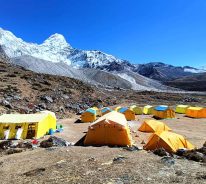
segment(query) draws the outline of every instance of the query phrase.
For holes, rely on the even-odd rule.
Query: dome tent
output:
[[[186,116],[194,118],[206,118],[206,108],[200,107],[189,107],[186,111]]]
[[[164,148],[167,152],[171,153],[175,153],[178,149],[185,149],[183,148],[190,149],[194,149],[194,146],[181,135],[177,134],[173,132],[165,131],[161,132],[156,132],[150,136],[148,142],[144,145],[144,149],[149,150],[154,150],[160,148]]]
[[[138,130],[142,132],[149,132],[147,133],[154,132],[168,131],[172,131],[171,130],[168,126],[163,123],[163,122],[151,119],[146,119],[148,120],[145,120],[143,124],[142,124]]]
[[[84,141],[84,145],[94,145],[98,146],[100,145],[119,146],[131,146],[132,144],[132,139],[130,134],[130,130],[124,115],[118,112],[114,111],[113,111],[101,117],[96,121],[90,125]]]

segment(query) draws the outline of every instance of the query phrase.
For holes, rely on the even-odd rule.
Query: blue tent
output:
[[[106,107],[102,109],[101,112],[104,113],[108,111],[113,111],[108,107]]]
[[[90,108],[85,111],[88,112],[89,112],[96,115],[96,111],[93,109]]]
[[[124,108],[120,108],[118,112],[123,113],[129,109],[126,107],[122,107]]]
[[[154,109],[158,111],[164,111],[168,109],[168,106],[160,105],[161,106],[156,106]]]

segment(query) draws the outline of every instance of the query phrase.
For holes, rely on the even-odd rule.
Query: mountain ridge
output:
[[[133,64],[126,60],[120,59],[116,57],[97,50],[82,50],[74,48],[67,42],[63,35],[56,33],[52,35],[40,44],[32,43],[28,43],[17,37],[11,32],[0,29],[0,45],[11,60],[13,64],[19,65],[35,72],[52,74],[57,75],[67,76],[82,80],[93,84],[102,86],[126,88],[138,90],[175,90],[175,89],[165,86],[162,82],[173,80],[180,77],[183,77],[197,73],[202,71],[191,67],[177,67],[159,62],[152,62],[145,64]],[[93,76],[98,76],[97,79]],[[97,74],[93,75],[92,72]],[[113,81],[108,81],[109,79]]]

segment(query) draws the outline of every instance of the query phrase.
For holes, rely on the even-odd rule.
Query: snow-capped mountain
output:
[[[63,62],[76,68],[97,68],[104,65],[108,65],[113,62],[121,63],[123,61],[115,57],[107,54],[100,51],[92,50],[94,51],[84,51],[72,48],[70,44],[66,41],[63,35],[57,33],[52,35],[41,44],[30,43],[24,42],[21,38],[17,38],[14,34],[9,31],[6,31],[0,28],[0,43],[2,47],[5,51],[9,57],[13,58],[25,55],[29,55],[37,58],[57,63],[59,62]]]
[[[70,60],[68,59],[68,55],[69,55],[72,49],[71,47],[66,41],[63,36],[59,34],[55,34],[51,36],[41,44],[40,45],[32,43],[28,43],[24,41],[20,38],[18,38],[12,33],[8,31],[6,31],[0,28],[0,43],[2,47],[6,53],[10,58],[18,57],[24,55],[29,55],[38,58],[54,62],[65,62],[69,64],[71,64]]]
[[[107,85],[114,87],[119,87],[128,88],[127,87],[138,90],[168,90],[167,86],[162,85],[161,82],[155,81],[156,80],[165,81],[189,75],[199,70],[189,67],[176,67],[162,63],[135,64],[131,64],[130,62],[113,56],[97,50],[93,50],[87,51],[73,48],[65,39],[63,35],[57,33],[52,35],[41,44],[28,43],[17,37],[9,31],[0,28],[0,46],[9,57],[12,63],[19,65],[31,70],[42,73],[46,73],[58,75],[64,75],[97,84]]]

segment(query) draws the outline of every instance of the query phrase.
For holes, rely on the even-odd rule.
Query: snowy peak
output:
[[[60,46],[61,48],[66,47],[71,47],[69,43],[67,43],[67,42],[63,35],[56,33],[52,35],[50,37],[44,41],[42,45],[49,46],[56,46],[56,47]]]
[[[66,63],[70,65],[71,63],[69,56],[72,49],[72,48],[69,43],[67,43],[63,35],[57,33],[52,35],[41,44],[40,45],[33,43],[28,43],[19,38],[17,38],[14,34],[9,31],[6,31],[1,28],[0,31],[0,44],[4,50],[7,55],[11,58],[20,57],[20,56],[29,55],[37,58],[54,62],[62,62]]]

